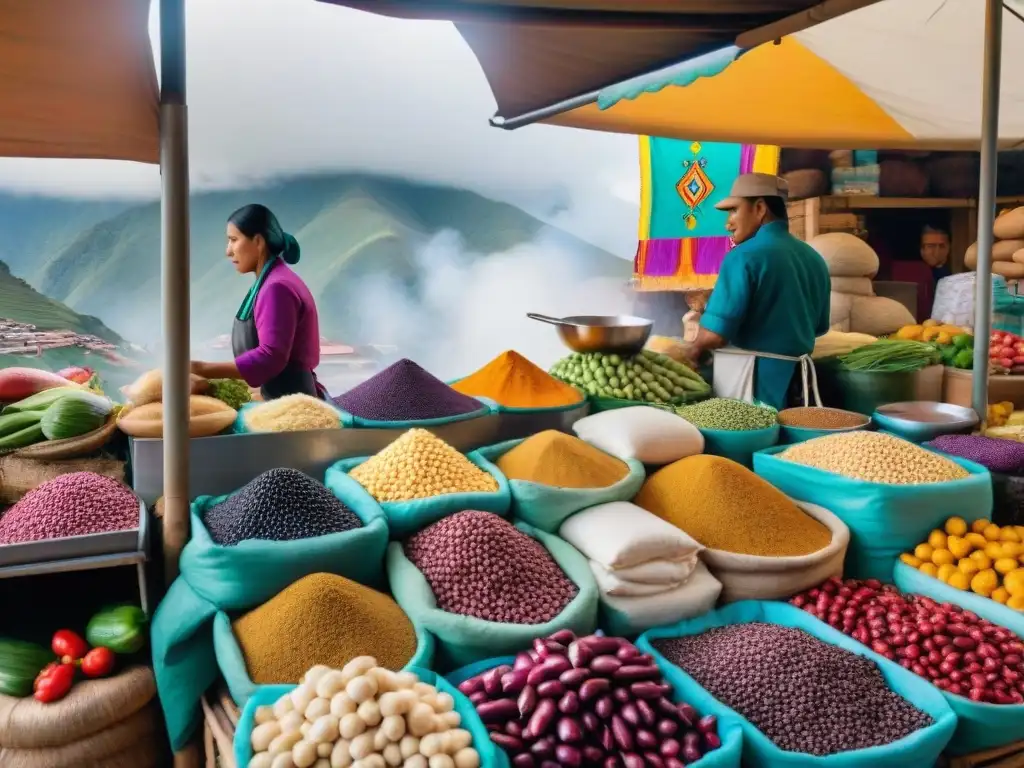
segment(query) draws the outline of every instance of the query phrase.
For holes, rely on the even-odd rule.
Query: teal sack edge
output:
[[[198,498],[191,506],[191,537],[180,558],[180,574],[156,610],[150,630],[154,672],[173,750],[184,747],[200,720],[199,699],[217,675],[212,622],[217,611],[244,611],[261,604],[301,577],[318,572],[337,574],[374,587],[385,586],[383,563],[389,534],[383,511],[368,495],[341,494],[331,488],[365,524],[360,528],[316,538],[285,542],[249,540],[230,547],[214,543],[202,521],[203,512],[231,495]]]
[[[933,766],[953,734],[957,719],[941,692],[929,683],[799,609],[784,603],[757,601],[741,601],[672,626],[653,629],[642,635],[637,644],[642,651],[652,654],[665,673],[667,681],[700,712],[714,714],[721,719],[728,715],[738,719],[743,733],[743,765],[777,768],[907,768],[911,766]],[[683,670],[667,661],[652,645],[653,640],[700,634],[712,628],[753,622],[763,622],[801,629],[823,641],[875,661],[891,689],[931,716],[936,722],[891,744],[819,757],[781,750],[748,720],[711,695]]]
[[[520,480],[508,479],[511,497],[512,516],[516,519],[521,520],[547,533],[556,533],[563,522],[577,512],[599,504],[618,501],[628,501],[638,493],[646,477],[644,465],[635,459],[627,459],[628,475],[612,485],[602,488],[587,489],[561,488]],[[479,449],[478,453],[493,463],[510,450],[523,442],[525,438],[505,442]]]
[[[484,398],[474,397],[481,404],[479,410],[453,416],[419,420],[393,421],[381,421],[362,418],[339,408],[340,412],[347,418],[351,425],[360,428],[396,430],[406,430],[416,428],[425,428],[435,426],[439,426],[466,421],[487,416],[497,412],[497,404]]]
[[[407,670],[417,674],[421,681],[433,685],[440,691],[450,694],[455,702],[455,709],[461,716],[461,727],[469,731],[472,736],[472,746],[480,754],[480,768],[509,768],[508,757],[487,737],[487,731],[469,700],[443,678],[424,668],[409,666]],[[232,745],[237,768],[246,768],[253,756],[250,738],[254,727],[255,711],[262,706],[272,706],[279,698],[295,689],[295,684],[260,687],[246,703],[241,713]]]
[[[596,628],[598,607],[598,589],[587,561],[575,548],[557,537],[520,522],[516,527],[542,544],[566,574],[579,588],[578,594],[555,619],[542,624],[522,625],[486,621],[473,617],[448,613],[437,608],[436,599],[425,577],[405,555],[401,544],[393,541],[388,547],[387,566],[391,589],[395,599],[416,625],[424,628],[436,639],[436,668],[450,669],[498,654],[513,653],[528,646],[535,637],[548,635],[561,629],[568,629],[585,636]]]
[[[239,707],[243,707],[256,692],[264,688],[277,686],[254,683],[250,678],[241,648],[234,635],[230,617],[224,612],[219,612],[215,618],[213,634],[216,657],[219,670],[223,676],[233,700]],[[419,627],[415,627],[417,642],[416,652],[403,669],[407,669],[414,666],[429,668],[433,663],[435,644],[430,634]]]
[[[951,707],[958,717],[958,726],[948,749],[953,754],[960,755],[991,749],[1017,741],[1024,733],[1024,705],[998,705],[974,702],[967,698],[943,692]],[[901,591],[930,597],[938,602],[947,602],[957,605],[1015,633],[1020,638],[1024,639],[1024,615],[985,597],[951,587],[901,562],[894,568],[893,581]]]
[[[704,438],[705,444],[704,453],[726,457],[751,469],[754,454],[759,451],[776,445],[780,437],[780,428],[778,424],[768,428],[753,430],[719,430],[698,428]]]
[[[725,714],[718,715],[718,733],[723,744],[718,749],[708,753],[696,762],[687,764],[687,768],[740,768],[741,763],[743,735],[739,717],[726,710]],[[500,665],[512,665],[515,659],[514,655],[488,659],[463,667],[450,673],[446,678],[455,687],[467,680]],[[693,703],[690,697],[666,675],[666,682],[672,683],[673,691],[672,700],[676,703]],[[664,675],[668,665],[663,659],[657,658],[658,665]],[[700,715],[709,713],[697,706]]]
[[[895,485],[861,481],[786,460],[777,455],[791,446],[780,446],[760,451],[754,455],[754,472],[795,500],[817,504],[831,511],[849,527],[851,536],[845,563],[844,575],[848,578],[890,580],[899,554],[910,550],[926,538],[931,529],[940,528],[949,516],[960,516],[968,522],[991,515],[993,500],[992,484],[988,470],[978,464],[956,457],[948,457],[971,473],[969,477],[956,481],[910,485]]]
[[[245,423],[245,413],[255,407],[261,404],[257,402],[250,402],[245,404],[239,409],[233,426],[230,430],[235,434],[257,434],[262,432],[258,430],[250,430]],[[341,428],[349,427],[353,427],[353,420],[350,414],[348,414],[335,406],[330,400],[323,401],[337,412],[339,417],[339,424]]]
[[[471,462],[491,475],[498,484],[497,491],[490,492],[458,493],[400,502],[385,502],[380,505],[386,517],[392,539],[404,539],[435,522],[454,513],[469,509],[492,512],[504,516],[509,512],[511,500],[508,482],[493,463],[474,451],[465,455]],[[347,473],[371,457],[357,457],[342,460],[329,467],[326,474],[326,485],[336,492],[354,496],[361,495],[377,504],[359,483]]]

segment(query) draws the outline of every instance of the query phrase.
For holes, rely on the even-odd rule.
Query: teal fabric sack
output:
[[[748,468],[752,467],[754,454],[759,451],[774,446],[779,442],[780,434],[780,428],[777,424],[771,427],[755,430],[725,430],[699,429],[705,440],[704,453],[728,458]]]
[[[910,485],[899,485],[865,482],[782,459],[777,455],[789,447],[783,446],[761,451],[754,456],[754,471],[791,498],[823,506],[842,520],[850,530],[850,541],[845,561],[844,574],[846,578],[890,580],[899,554],[911,550],[926,538],[931,530],[942,527],[946,518],[959,515],[969,523],[979,518],[991,518],[993,496],[989,471],[977,464],[957,457],[948,457],[970,472],[970,477],[955,481]]]
[[[437,427],[483,417],[497,412],[497,404],[484,398],[472,398],[480,402],[480,410],[453,416],[419,420],[397,421],[382,421],[367,419],[354,415],[339,408],[345,419],[353,426],[360,428],[396,430],[404,430],[419,428]]]
[[[191,506],[191,538],[180,557],[180,573],[157,608],[150,626],[154,673],[172,747],[175,751],[186,745],[200,719],[199,699],[218,674],[213,635],[214,616],[220,611],[245,611],[261,604],[298,579],[316,572],[337,574],[374,587],[384,586],[383,565],[388,536],[384,513],[365,492],[361,495],[338,495],[365,524],[360,528],[310,539],[282,542],[251,540],[232,546],[215,545],[201,520],[204,510],[228,497],[200,497]]]
[[[227,685],[233,700],[239,707],[243,707],[254,694],[262,688],[277,687],[276,685],[261,685],[252,681],[249,676],[242,651],[233,633],[231,619],[226,612],[220,611],[214,619],[214,646],[218,667]],[[417,667],[429,668],[433,664],[434,641],[430,634],[416,626],[417,647],[414,655],[404,668]]]
[[[250,402],[245,404],[239,409],[233,426],[231,430],[234,434],[243,434],[258,433],[258,431],[250,430],[245,423],[245,415],[249,410],[261,404],[257,402]],[[330,406],[338,412],[340,428],[353,426],[353,421],[351,416],[337,408],[329,401],[324,401]]]
[[[470,509],[491,512],[504,516],[509,512],[511,501],[508,483],[496,466],[475,451],[465,455],[470,461],[494,477],[498,484],[497,491],[449,494],[433,497],[400,502],[385,502],[380,505],[384,512],[391,538],[404,539],[437,521],[454,513]],[[371,497],[359,483],[348,475],[349,471],[366,461],[370,457],[357,457],[341,460],[327,469],[326,484],[337,492],[353,495],[361,495],[372,501]]]
[[[785,603],[761,601],[741,601],[671,627],[653,629],[643,635],[636,645],[645,652],[652,654],[679,695],[702,713],[714,714],[721,720],[728,715],[739,719],[743,735],[743,765],[777,768],[908,768],[912,766],[933,766],[954,733],[957,718],[940,691],[927,682],[803,611]],[[934,724],[891,744],[819,757],[781,750],[750,722],[711,695],[683,670],[667,661],[651,644],[653,640],[700,634],[712,628],[751,622],[763,622],[801,629],[821,640],[872,660],[877,664],[890,688],[933,718]]]
[[[406,668],[418,675],[421,681],[434,686],[440,691],[450,694],[455,702],[455,709],[461,716],[461,727],[469,731],[472,736],[472,746],[479,752],[481,768],[510,768],[506,754],[489,740],[486,729],[469,700],[447,681],[428,669],[416,667]],[[241,713],[235,732],[233,747],[235,763],[238,768],[245,768],[252,758],[251,735],[254,725],[255,711],[262,706],[271,706],[283,695],[293,690],[297,686],[291,685],[260,687],[247,702]]]
[[[742,751],[742,730],[739,717],[727,711],[722,715],[718,715],[718,733],[722,743],[720,748],[704,755],[699,761],[687,764],[687,768],[740,768]],[[446,677],[453,687],[469,679],[500,665],[510,665],[514,663],[515,656],[488,659],[468,665],[452,672]],[[671,699],[676,703],[688,703],[695,706],[701,715],[710,713],[700,707],[679,687],[666,675],[666,682],[673,684],[673,692]],[[664,674],[669,666],[663,659],[658,658],[658,664]]]
[[[590,634],[597,625],[598,589],[586,558],[565,541],[520,522],[515,526],[542,544],[565,573],[579,588],[578,594],[554,620],[542,624],[520,625],[485,621],[474,617],[448,613],[437,608],[435,597],[425,577],[405,555],[401,543],[391,542],[387,554],[387,568],[392,594],[416,625],[425,628],[436,640],[436,669],[451,669],[498,654],[514,653],[530,644],[535,637],[546,636],[562,629],[569,629],[579,634]]]
[[[636,495],[645,480],[645,470],[642,463],[634,459],[627,459],[626,463],[629,469],[628,476],[608,487],[591,489],[561,488],[521,480],[507,479],[510,490],[512,515],[515,519],[522,520],[547,533],[556,533],[565,519],[582,510],[600,504],[618,501],[628,501]],[[521,443],[524,439],[517,439],[479,449],[479,454],[494,463],[503,455]]]
[[[951,753],[959,755],[996,748],[1019,740],[1024,733],[1024,705],[997,705],[974,702],[965,697],[944,693],[953,710],[958,716],[958,727],[948,748]],[[931,577],[900,561],[894,569],[893,581],[901,591],[930,597],[938,602],[948,602],[974,612],[979,616],[1011,631],[1024,640],[1024,614],[977,594],[950,587],[936,578]]]

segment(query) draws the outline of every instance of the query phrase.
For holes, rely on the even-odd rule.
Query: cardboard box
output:
[[[973,371],[945,367],[944,372],[942,401],[948,403],[968,407],[972,406]],[[989,375],[988,400],[989,404],[1007,401],[1013,403],[1016,409],[1024,409],[1024,375]]]

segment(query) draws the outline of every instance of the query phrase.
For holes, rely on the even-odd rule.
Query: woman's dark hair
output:
[[[299,261],[301,253],[299,244],[293,236],[284,231],[275,215],[263,204],[249,204],[240,208],[229,216],[228,222],[236,227],[242,234],[251,239],[260,234],[266,242],[269,255],[273,257],[280,256],[287,264],[295,264]]]

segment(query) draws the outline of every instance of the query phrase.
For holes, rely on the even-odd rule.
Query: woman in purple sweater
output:
[[[317,380],[314,372],[319,363],[320,341],[317,308],[308,287],[290,267],[300,260],[300,247],[295,238],[284,231],[273,213],[262,204],[250,204],[235,211],[228,219],[226,254],[240,274],[254,274],[256,278],[236,316],[232,331],[233,362],[222,363],[194,361],[191,366],[192,373],[207,378],[241,378],[252,387],[259,387],[265,400],[300,393],[326,399],[326,392]]]

